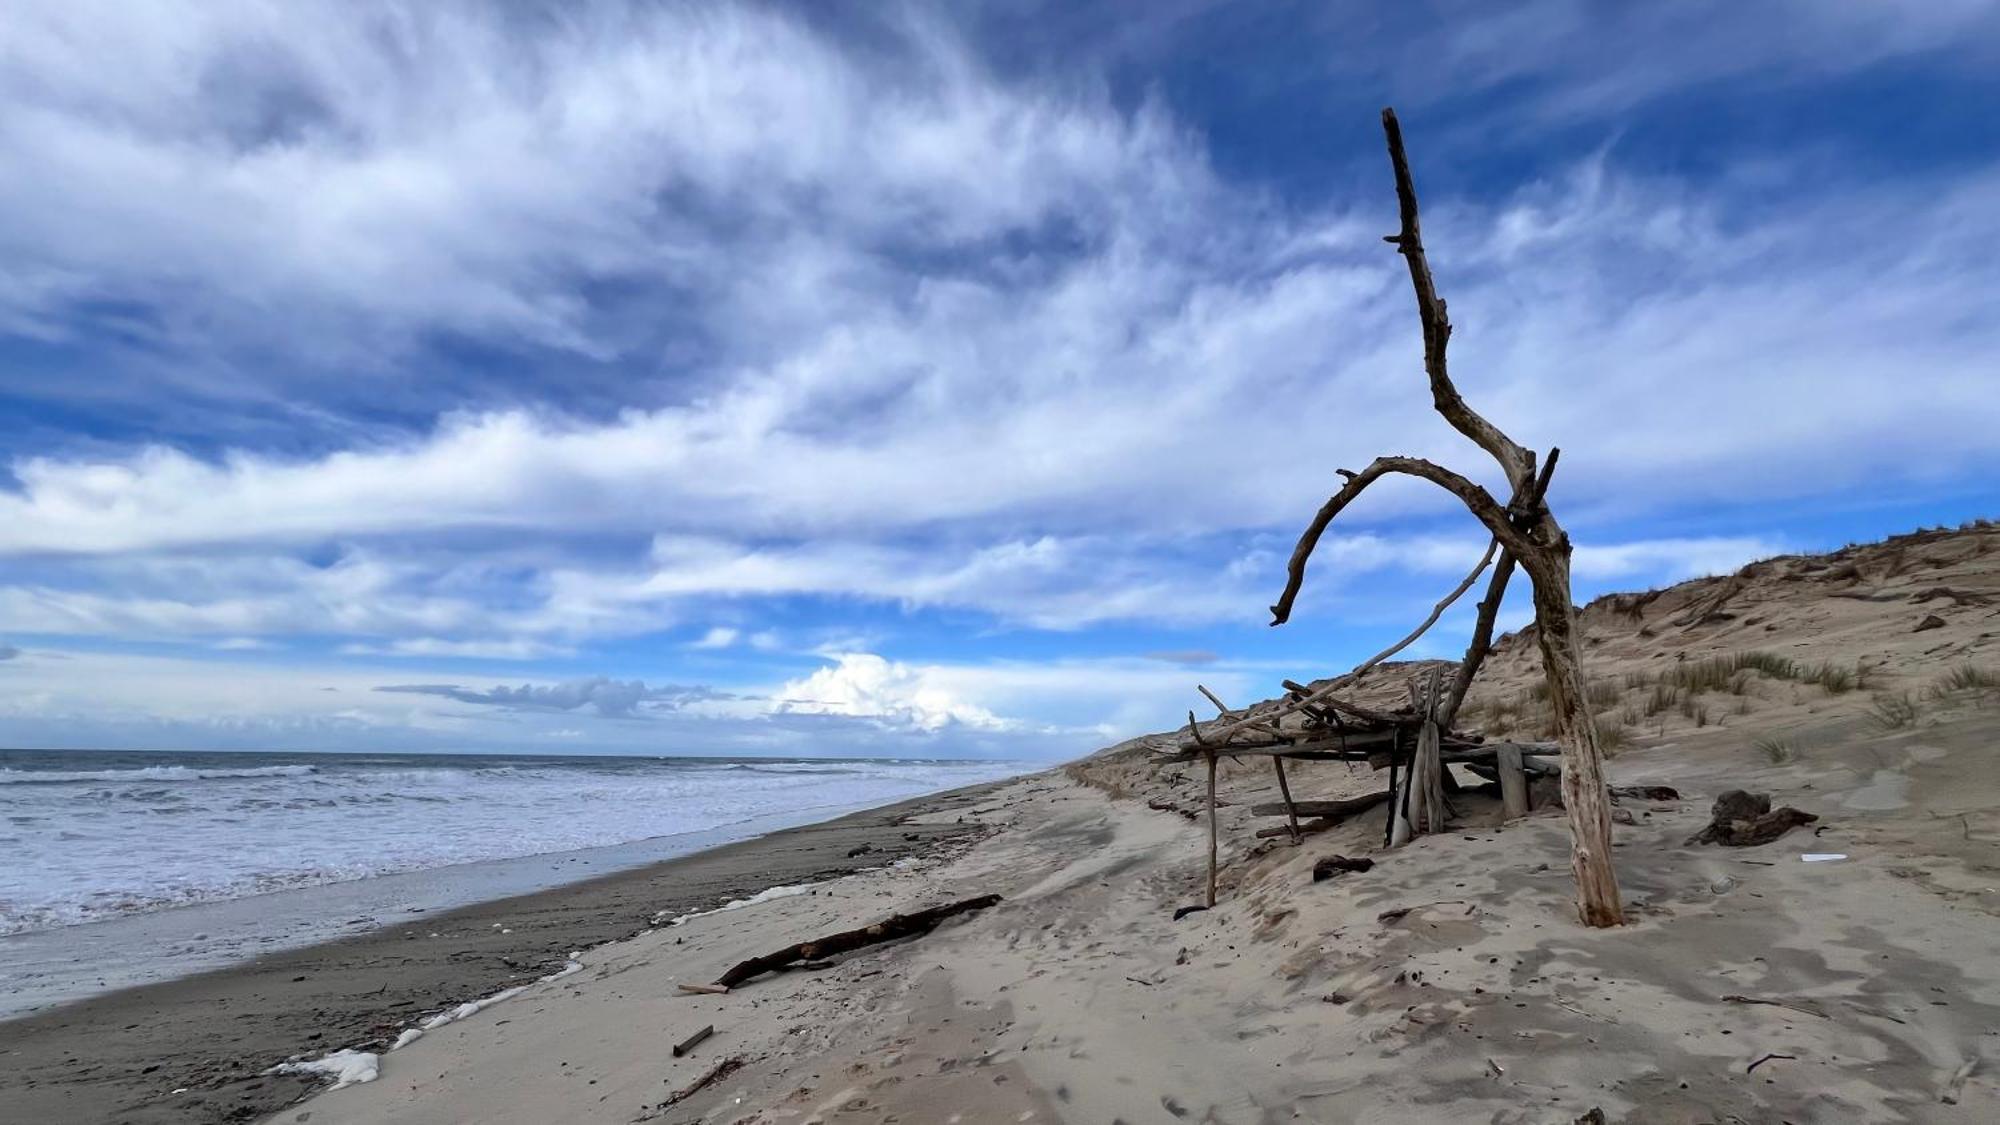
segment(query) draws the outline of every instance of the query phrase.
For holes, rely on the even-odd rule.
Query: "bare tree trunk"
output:
[[[1532,579],[1539,646],[1563,760],[1561,783],[1572,844],[1572,866],[1581,921],[1592,927],[1616,926],[1623,922],[1622,905],[1611,858],[1611,822],[1594,717],[1590,711],[1575,636],[1574,611],[1570,596],[1569,543],[1565,537],[1522,563]]]

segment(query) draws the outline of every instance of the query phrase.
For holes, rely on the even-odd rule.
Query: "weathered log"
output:
[[[1353,798],[1334,800],[1308,800],[1294,802],[1298,815],[1320,818],[1346,817],[1373,807],[1393,796],[1390,790],[1379,792]],[[1251,815],[1264,816],[1286,815],[1287,809],[1283,803],[1269,803],[1251,806]]]
[[[743,961],[724,973],[716,982],[717,987],[732,988],[763,973],[783,971],[801,961],[812,961],[900,938],[926,934],[949,917],[989,907],[1001,901],[1001,895],[989,894],[911,913],[893,916],[871,925],[788,946],[775,952]]]

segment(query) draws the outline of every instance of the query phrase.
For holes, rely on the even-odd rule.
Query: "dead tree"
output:
[[[1401,231],[1386,238],[1405,257],[1414,289],[1424,342],[1424,362],[1436,412],[1494,459],[1507,479],[1511,497],[1504,505],[1475,481],[1428,460],[1399,456],[1380,456],[1358,473],[1341,470],[1346,484],[1322,506],[1301,537],[1288,565],[1288,583],[1273,609],[1273,626],[1286,622],[1303,581],[1306,564],[1328,525],[1371,484],[1388,475],[1406,475],[1429,481],[1456,496],[1490,533],[1502,552],[1479,608],[1472,644],[1437,717],[1447,729],[1491,643],[1494,619],[1515,566],[1526,572],[1532,584],[1536,631],[1563,760],[1561,784],[1569,822],[1579,909],[1584,924],[1601,927],[1621,924],[1623,913],[1611,860],[1609,806],[1595,724],[1587,703],[1570,592],[1570,540],[1545,503],[1544,493],[1558,454],[1554,449],[1538,474],[1536,453],[1520,445],[1468,405],[1448,374],[1446,354],[1452,328],[1444,300],[1438,296],[1421,240],[1418,201],[1394,110],[1384,109],[1382,116],[1400,209]]]

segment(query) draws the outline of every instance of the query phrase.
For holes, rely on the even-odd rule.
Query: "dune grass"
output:
[[[1919,708],[1909,692],[1883,693],[1875,695],[1870,708],[1870,717],[1878,727],[1884,730],[1902,729],[1914,725],[1919,715]]]

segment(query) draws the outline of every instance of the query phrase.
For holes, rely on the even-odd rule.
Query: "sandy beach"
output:
[[[269,956],[242,966],[120,991],[0,1024],[0,1121],[208,1122],[258,1119],[310,1092],[318,1083],[311,1077],[262,1074],[288,1056],[357,1043],[399,1030],[415,1015],[474,1001],[561,968],[570,952],[627,937],[652,925],[654,917],[709,909],[781,885],[815,883],[924,853],[980,830],[956,820],[969,795],[947,793],[784,831],[631,871],[433,915],[347,939]],[[903,824],[910,812],[937,809],[936,823]]]

